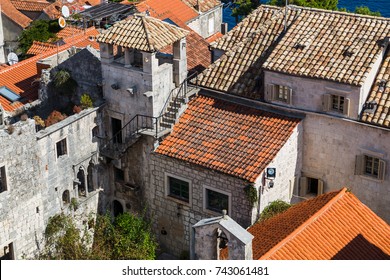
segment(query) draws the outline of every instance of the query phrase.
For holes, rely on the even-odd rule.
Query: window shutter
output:
[[[356,156],[355,167],[355,175],[362,175],[364,171],[364,155],[358,155]]]
[[[299,196],[303,197],[306,196],[308,188],[308,182],[307,177],[301,177],[300,180],[300,189]]]
[[[288,104],[292,105],[292,89],[290,88],[288,89],[287,102]]]
[[[271,101],[274,100],[274,90],[275,86],[272,84],[267,84],[267,86],[266,97],[267,101]]]
[[[318,179],[318,182],[317,195],[322,195],[324,192],[324,182],[322,180]]]
[[[328,111],[330,110],[331,100],[331,95],[329,94],[324,94],[323,97],[323,111]]]
[[[343,113],[344,115],[349,116],[350,108],[350,100],[349,98],[345,98],[344,100],[344,104]]]
[[[384,180],[385,178],[386,162],[382,160],[379,160],[379,166],[378,179],[380,180]]]

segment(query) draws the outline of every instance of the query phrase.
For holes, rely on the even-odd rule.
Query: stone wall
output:
[[[1,15],[2,23],[2,27],[1,32],[3,33],[4,43],[5,45],[3,46],[5,59],[6,59],[9,52],[16,52],[18,47],[18,45],[17,40],[23,29],[23,28],[16,24],[5,15],[3,14]]]
[[[214,8],[209,10],[209,11],[202,13],[196,18],[193,20],[188,22],[187,25],[201,36],[204,38],[206,38],[216,33],[221,31],[222,17],[222,9],[223,5]],[[210,22],[209,20],[213,21],[213,26],[214,27],[209,30],[209,26]]]
[[[185,251],[189,251],[190,241],[190,234],[192,226],[202,219],[220,215],[220,213],[215,212],[205,209],[204,194],[206,187],[228,194],[230,197],[229,215],[242,226],[247,228],[251,223],[251,206],[244,192],[244,187],[248,184],[240,179],[207,169],[175,159],[153,153],[150,160],[150,184],[146,190],[147,193],[146,198],[151,211],[151,217],[154,222],[154,229],[157,235],[158,240],[163,250],[178,256]],[[184,203],[181,201],[167,196],[166,187],[166,179],[167,175],[190,181],[190,203]],[[160,234],[164,229],[167,233],[166,235]]]
[[[303,158],[302,175],[320,179],[324,181],[324,192],[340,189],[342,187],[349,187],[358,198],[383,219],[390,223],[390,131],[388,130],[355,122],[317,114],[308,114],[303,122],[304,139],[303,152]],[[381,181],[368,176],[355,175],[356,156],[366,154],[376,156],[382,159],[386,162],[385,179]]]
[[[12,134],[6,131],[4,125],[0,130],[0,167],[5,166],[7,178],[7,190],[0,193],[0,246],[6,246],[12,242],[15,258],[32,258],[43,245],[43,233],[49,218],[54,215],[62,212],[73,215],[80,226],[84,226],[90,218],[94,218],[98,210],[100,188],[98,174],[97,143],[92,142],[92,130],[99,121],[98,108],[85,110],[62,121],[36,133],[35,122],[30,119],[16,123]],[[57,143],[66,138],[66,152],[58,157],[58,147]],[[80,168],[84,170],[85,192],[80,192]],[[68,199],[64,200],[64,191],[69,191]],[[77,210],[73,209],[77,204]]]

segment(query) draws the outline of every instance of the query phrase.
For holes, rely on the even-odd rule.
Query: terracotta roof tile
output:
[[[169,14],[173,14],[181,21],[185,23],[197,17],[199,13],[192,8],[188,6],[180,0],[167,0],[163,1],[159,0],[146,0],[136,5],[138,12],[144,12],[148,10],[151,16],[163,20],[169,18]]]
[[[188,107],[174,127],[172,132],[161,144],[155,152],[196,164],[253,182],[272,160],[289,137],[300,120],[251,108],[245,106],[200,95],[189,103]]]
[[[265,6],[261,6],[243,21],[233,30],[213,43],[212,46],[219,49],[226,50],[225,54],[211,65],[202,73],[198,77],[198,81],[201,86],[241,96],[255,99],[260,97],[260,92],[261,68],[266,59],[270,48],[272,48],[282,32],[284,27],[284,12],[279,8]],[[290,24],[298,12],[292,10],[289,15],[289,22]]]
[[[221,32],[218,32],[214,34],[207,38],[206,39],[207,42],[211,43],[224,36],[223,35]]]
[[[10,0],[1,0],[1,12],[5,15],[11,20],[24,29],[25,28],[30,24],[32,20],[16,9],[13,5]]]
[[[269,56],[263,67],[268,70],[286,73],[292,75],[324,79],[359,86],[363,85],[373,65],[382,53],[383,47],[377,42],[384,40],[386,36],[390,36],[390,19],[315,9],[299,8],[301,12],[294,22]]]
[[[27,0],[29,1],[19,0],[11,0],[12,5],[18,10],[23,11],[34,11],[36,12],[43,11],[45,7],[49,6],[51,4],[50,3],[44,0],[37,1]]]
[[[182,1],[191,7],[192,7],[195,9],[197,9],[198,4],[199,6],[199,10],[202,12],[206,12],[213,8],[218,6],[222,4],[221,3],[219,0],[184,0]]]
[[[328,193],[295,205],[286,211],[267,220],[254,225],[247,230],[254,236],[253,243],[253,259],[292,260],[300,260],[309,259],[313,260],[348,259],[390,259],[390,226],[363,204],[351,193],[345,189]]]
[[[10,103],[10,101],[0,96],[0,103],[5,111],[12,111],[20,107],[24,104],[38,99],[38,93],[39,83],[35,81],[38,77],[37,68],[36,64],[38,60],[54,55],[59,51],[60,52],[70,48],[73,46],[80,47],[85,47],[91,44],[88,37],[97,33],[98,31],[94,28],[90,28],[86,30],[86,34],[83,34],[73,39],[71,42],[41,54],[17,63],[4,69],[0,69],[0,87],[5,86],[23,98],[22,102],[18,102]]]
[[[98,37],[98,42],[106,43],[124,47],[127,48],[131,48],[148,52],[156,52],[188,35],[188,31],[149,16],[139,14],[132,16],[125,20],[116,23],[103,34]]]
[[[375,101],[377,105],[375,110],[371,113],[364,112],[364,108],[362,114],[362,121],[369,123],[386,127],[390,128],[390,50],[388,50],[383,62],[371,89],[371,91],[367,99],[367,102]]]
[[[29,50],[28,49],[27,54],[34,55],[36,55],[44,53],[49,50],[56,48],[56,45],[50,43],[46,43],[37,41],[33,41],[33,43]]]

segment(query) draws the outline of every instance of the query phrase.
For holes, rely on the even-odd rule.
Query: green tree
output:
[[[377,16],[381,16],[381,13],[379,11],[375,12],[371,11],[367,6],[358,6],[360,7],[356,7],[354,13],[365,15]]]
[[[251,13],[254,9],[260,5],[260,1],[258,0],[237,0],[235,3],[235,8],[233,8],[232,12],[232,16],[234,16],[237,23],[241,18],[242,18],[246,16]]]
[[[157,244],[151,232],[149,224],[142,217],[138,217],[125,213],[112,220],[109,215],[98,215],[94,227],[93,243],[91,233],[85,228],[83,231],[77,228],[71,216],[60,214],[50,218],[45,231],[45,245],[38,259],[76,260],[79,259],[99,259],[104,260],[127,259],[148,260],[155,259],[155,253]],[[93,220],[87,223],[92,228]]]
[[[290,204],[281,200],[277,200],[272,202],[267,206],[266,206],[260,215],[259,221],[263,221],[272,217],[275,216],[275,215],[283,212],[290,208],[291,206]]]
[[[51,38],[55,38],[57,34],[54,34],[60,30],[60,28],[58,24],[57,21],[35,20],[27,29],[23,30],[18,40],[19,44],[19,49],[24,55],[31,46],[34,40],[37,41],[45,42]]]

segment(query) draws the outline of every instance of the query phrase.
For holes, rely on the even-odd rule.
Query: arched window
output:
[[[69,204],[70,202],[70,194],[68,190],[65,190],[62,195],[62,198],[63,204]]]

